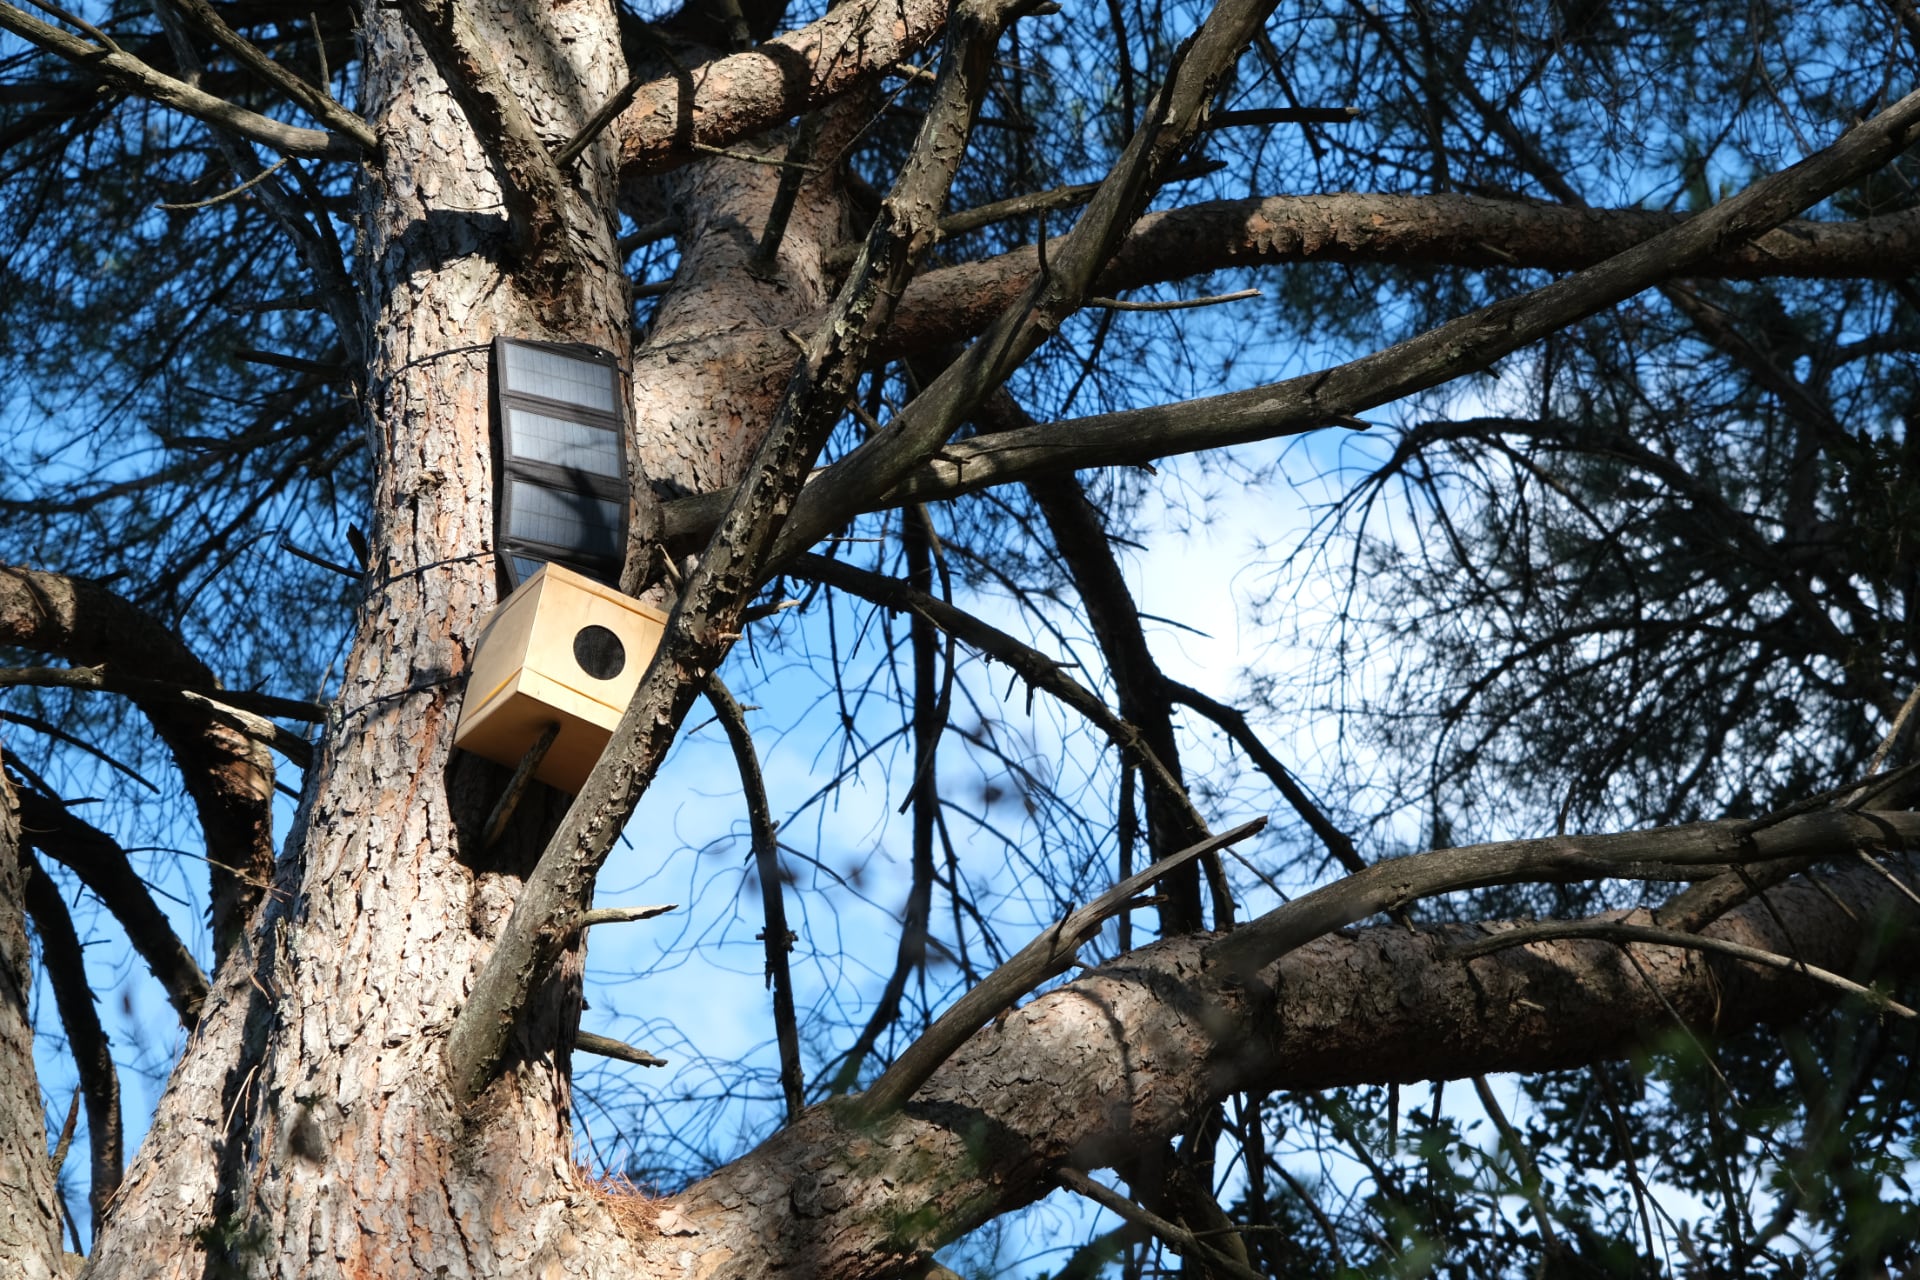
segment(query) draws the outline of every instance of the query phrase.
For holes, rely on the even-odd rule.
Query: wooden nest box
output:
[[[454,745],[504,765],[516,767],[552,723],[560,732],[534,772],[535,779],[576,795],[601,754],[664,634],[666,614],[557,564],[549,563],[520,585],[488,620],[475,649]]]

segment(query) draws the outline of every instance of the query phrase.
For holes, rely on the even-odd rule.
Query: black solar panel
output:
[[[621,372],[610,353],[590,346],[498,338],[494,353],[496,419],[501,431],[504,474],[500,488],[498,542],[511,583],[516,587],[543,563],[553,561],[607,583],[616,581],[626,543],[627,489],[624,400]]]

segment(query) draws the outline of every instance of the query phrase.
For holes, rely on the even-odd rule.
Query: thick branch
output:
[[[1462,925],[1414,932],[1397,924],[1314,940],[1244,987],[1208,980],[1203,939],[1178,937],[1127,955],[983,1027],[897,1114],[858,1125],[844,1108],[816,1107],[797,1124],[685,1194],[677,1205],[723,1263],[710,1280],[766,1274],[775,1260],[808,1257],[818,1272],[854,1280],[891,1274],[914,1255],[1047,1193],[1060,1167],[1093,1168],[1166,1141],[1227,1092],[1441,1079],[1500,1071],[1564,1069],[1627,1053],[1662,1038],[1677,1011],[1699,1033],[1729,1032],[1824,1005],[1832,992],[1793,972],[1664,947],[1563,940],[1464,962],[1451,949],[1481,932]],[[1863,959],[1914,971],[1915,948],[1895,942],[1876,950],[1868,922],[1885,911],[1904,927],[1920,926],[1920,914],[1863,869],[1841,868],[1820,892],[1802,880],[1712,926],[1711,935],[1837,971],[1855,971]]]
[[[1517,882],[1564,883],[1608,877],[1705,879],[1730,867],[1815,855],[1831,857],[1846,851],[1907,847],[1920,837],[1920,813],[1825,810],[1766,825],[1732,819],[1626,833],[1519,840],[1422,853],[1378,863],[1287,904],[1218,940],[1207,950],[1207,965],[1229,976],[1249,976],[1309,940],[1383,912],[1437,894]]]
[[[33,45],[73,63],[117,89],[155,101],[224,131],[288,155],[349,159],[361,156],[363,148],[352,136],[295,127],[235,105],[158,71],[121,50],[100,47],[44,22],[9,4],[0,3],[0,29],[11,31]]]
[[[723,147],[816,109],[840,95],[875,80],[930,45],[946,26],[948,6],[941,0],[868,0],[838,6],[805,28],[642,87],[614,125],[623,181],[686,163],[696,157],[695,146]]]
[[[148,697],[136,692],[132,696],[172,752],[200,819],[211,869],[216,956],[224,956],[262,895],[273,864],[271,813],[273,765],[265,749],[228,725],[210,707],[174,696]],[[0,642],[59,655],[72,662],[135,672],[173,689],[219,689],[212,671],[189,651],[169,629],[128,602],[92,582],[40,571],[0,567]]]
[[[1474,371],[1758,235],[1897,154],[1920,136],[1920,94],[1916,92],[1827,148],[1602,264],[1538,290],[1486,307],[1393,346],[1334,368],[1241,392],[992,435],[950,446],[932,425],[954,426],[992,386],[929,399],[926,392],[897,417],[880,455],[861,461],[861,451],[821,473],[803,494],[779,554],[793,553],[803,532],[824,531],[867,509],[948,497],[1049,472],[1147,463],[1159,457],[1294,434],[1333,424],[1356,425],[1354,415]],[[711,520],[716,498],[704,495],[665,507],[667,536],[698,529]],[[966,358],[952,366],[929,393],[964,365],[979,373]]]
[[[1093,286],[1108,294],[1228,268],[1318,262],[1574,271],[1587,268],[1684,223],[1686,215],[1639,209],[1586,209],[1454,194],[1407,196],[1366,192],[1208,202],[1143,216]],[[1855,222],[1789,221],[1757,238],[1694,262],[1688,273],[1727,278],[1905,278],[1920,264],[1920,211],[1905,211]],[[1032,245],[997,256],[928,272],[908,288],[886,348],[891,353],[930,350],[978,332],[1038,274],[1039,251]],[[1046,250],[1050,264],[1065,237],[1055,237]]]
[[[128,938],[165,989],[185,1029],[193,1029],[208,993],[208,981],[122,850],[111,837],[78,818],[57,801],[30,790],[19,791],[21,827],[25,843],[67,866],[102,902],[126,931]]]
[[[28,865],[25,902],[39,938],[41,955],[83,1092],[88,1123],[91,1158],[90,1202],[96,1222],[103,1218],[121,1178],[124,1165],[122,1125],[117,1073],[107,1035],[101,1026],[87,977],[82,947],[57,886],[37,864]]]

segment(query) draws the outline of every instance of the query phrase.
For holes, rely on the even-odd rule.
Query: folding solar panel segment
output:
[[[610,353],[590,346],[498,338],[494,350],[496,418],[500,426],[504,475],[500,488],[498,542],[511,584],[517,587],[544,563],[556,562],[605,583],[616,580],[626,541],[627,495],[624,400],[620,370]]]

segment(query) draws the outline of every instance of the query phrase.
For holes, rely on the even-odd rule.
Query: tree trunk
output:
[[[470,647],[497,598],[488,343],[495,334],[590,342],[627,358],[627,292],[614,242],[610,164],[590,150],[565,198],[532,214],[551,223],[544,261],[517,245],[514,202],[434,60],[390,9],[367,6],[366,112],[387,146],[367,172],[360,289],[370,341],[365,420],[377,461],[371,568],[341,691],[246,963],[227,965],[93,1258],[93,1275],[522,1275],[557,1244],[558,1210],[575,1186],[566,1066],[578,995],[576,956],[516,1036],[517,1057],[469,1116],[453,1114],[446,1089],[441,1037],[508,910],[554,806],[532,804],[496,848],[480,850],[477,832],[506,774],[450,749]],[[474,10],[483,46],[515,74],[512,91],[541,134],[567,136],[625,77],[607,6],[517,6],[506,15]]]
[[[4,774],[0,774],[0,1256],[12,1262],[22,1280],[46,1280],[63,1275],[60,1219],[53,1164],[48,1157],[41,1099],[34,1063],[28,1001],[32,978],[24,902],[29,863],[22,842],[14,793]]]

